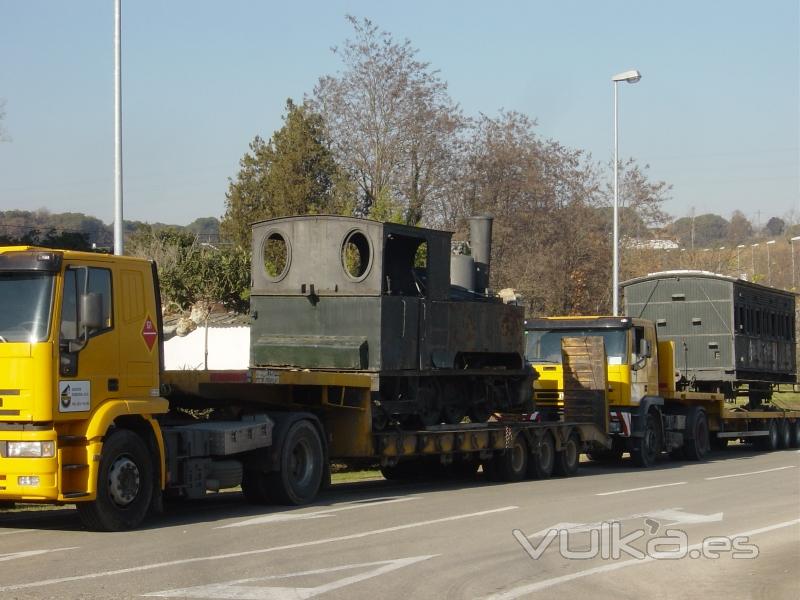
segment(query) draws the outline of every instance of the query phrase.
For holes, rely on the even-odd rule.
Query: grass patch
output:
[[[382,473],[378,470],[362,470],[360,471],[352,471],[333,473],[331,475],[331,479],[332,483],[344,483],[376,479],[382,479]]]

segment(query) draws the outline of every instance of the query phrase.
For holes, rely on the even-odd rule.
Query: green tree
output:
[[[347,185],[329,149],[322,118],[304,106],[297,106],[291,100],[287,100],[283,127],[274,133],[268,143],[256,135],[250,146],[250,151],[240,160],[240,170],[235,180],[230,180],[226,201],[226,212],[220,224],[221,234],[241,247],[250,247],[250,224],[259,220],[295,214],[340,213],[347,212]]]

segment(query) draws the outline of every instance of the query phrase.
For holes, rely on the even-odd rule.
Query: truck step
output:
[[[71,464],[66,464],[62,465],[62,469],[65,470],[79,470],[83,469],[88,468],[89,464],[79,463],[69,463]]]
[[[89,492],[80,491],[78,492],[68,492],[63,494],[64,499],[65,498],[77,498],[82,497],[89,496]]]
[[[82,445],[86,444],[87,440],[85,436],[75,435],[62,435],[58,437],[58,442],[61,447],[67,446],[71,446]]]

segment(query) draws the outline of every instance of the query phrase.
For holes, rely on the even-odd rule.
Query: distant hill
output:
[[[113,224],[106,224],[98,218],[80,213],[52,213],[46,210],[30,211],[18,210],[0,211],[0,244],[33,244],[76,249],[90,249],[93,244],[100,248],[113,246]],[[171,228],[192,233],[208,240],[217,238],[219,234],[219,220],[213,217],[197,218],[187,226],[173,225],[161,223],[147,223],[139,221],[124,221],[123,232],[127,236],[143,226],[149,226],[156,230]]]

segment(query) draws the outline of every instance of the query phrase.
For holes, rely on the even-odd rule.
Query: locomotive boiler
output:
[[[530,371],[524,365],[524,308],[502,302],[488,292],[491,233],[491,217],[471,218],[471,256],[452,256],[455,278],[451,283],[451,232],[347,217],[314,215],[276,218],[253,225],[251,311],[251,365],[255,367],[290,368],[325,371],[374,373],[379,384],[372,394],[373,429],[378,430],[391,426],[412,427],[459,423],[467,416],[474,422],[485,421],[494,411],[528,410],[531,396]]]

